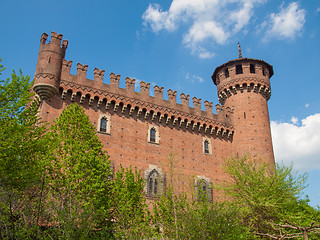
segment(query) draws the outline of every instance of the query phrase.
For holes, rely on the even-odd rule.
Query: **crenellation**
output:
[[[180,96],[181,100],[181,104],[185,107],[188,107],[189,109],[189,95],[187,95],[183,93],[181,93]]]
[[[94,81],[97,83],[101,83],[103,82],[103,78],[104,76],[105,70],[100,70],[97,68],[95,68],[94,71]]]
[[[49,44],[52,44],[60,46],[61,44],[62,39],[63,35],[61,34],[57,34],[56,32],[52,31],[51,34],[51,43]]]
[[[66,59],[63,59],[62,66],[62,75],[66,75],[66,76],[70,75],[70,73],[73,61],[69,60],[71,61],[67,61]]]
[[[46,44],[47,38],[48,38],[48,34],[47,33],[43,33],[40,39],[41,44]]]
[[[125,82],[127,91],[131,92],[130,93],[134,92],[135,84],[135,80],[134,78],[132,79],[128,77],[126,77]]]
[[[171,105],[175,105],[176,103],[176,99],[177,91],[174,91],[170,89],[167,91],[168,95],[168,100]]]
[[[164,88],[162,87],[160,87],[156,85],[154,86],[154,90],[155,98],[158,100],[163,100],[163,92]]]
[[[196,114],[200,114],[201,112],[201,98],[192,97],[194,98],[192,98],[193,102],[193,108]]]
[[[208,116],[209,115],[213,114],[213,102],[210,102],[206,100],[207,101],[204,101],[205,106],[205,110]]]
[[[140,81],[140,88],[141,94],[145,96],[149,96],[150,83],[145,83],[144,81]]]
[[[110,86],[115,88],[119,88],[120,76],[119,74],[115,75],[117,74],[111,73],[110,76]]]
[[[88,65],[83,65],[80,63],[78,63],[77,66],[77,80],[84,81],[86,78],[87,71],[88,67]]]

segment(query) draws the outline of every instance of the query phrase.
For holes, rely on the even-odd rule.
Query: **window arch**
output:
[[[212,149],[211,142],[209,138],[203,138],[203,153],[206,154],[212,155]]]
[[[150,125],[148,131],[148,143],[159,144],[159,140],[160,140],[159,134],[158,127],[153,125]]]
[[[163,193],[164,187],[164,175],[161,169],[156,166],[151,165],[150,164],[149,169],[148,168],[145,172],[146,183],[145,190],[147,196],[150,197],[158,197]]]
[[[110,117],[109,115],[105,115],[101,114],[98,120],[98,121],[97,131],[100,133],[110,134],[110,128],[111,124]]]

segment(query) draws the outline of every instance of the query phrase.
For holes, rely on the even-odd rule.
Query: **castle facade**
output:
[[[40,47],[33,89],[40,98],[40,116],[43,121],[51,122],[58,117],[66,106],[73,103],[77,103],[82,106],[97,130],[97,134],[105,149],[108,153],[115,169],[121,165],[125,167],[132,165],[141,170],[147,180],[146,189],[147,196],[152,197],[159,195],[164,189],[166,185],[166,179],[172,165],[175,173],[180,179],[182,184],[185,178],[193,178],[195,183],[208,198],[212,198],[210,183],[219,183],[227,179],[222,168],[224,159],[237,154],[242,155],[248,153],[252,156],[260,158],[267,163],[274,164],[274,159],[267,102],[271,95],[269,78],[273,75],[273,67],[263,60],[244,58],[239,53],[239,58],[230,61],[216,68],[212,76],[213,83],[217,86],[218,95],[220,104],[215,105],[217,114],[213,114],[213,102],[204,101],[205,111],[201,111],[201,99],[192,97],[193,107],[189,106],[190,96],[183,93],[180,94],[181,104],[176,102],[177,92],[170,89],[167,91],[168,100],[163,99],[163,87],[154,86],[154,97],[149,95],[150,83],[140,82],[140,92],[135,92],[135,79],[125,78],[125,88],[119,88],[120,75],[110,73],[110,85],[103,82],[105,71],[94,68],[94,80],[86,79],[87,65],[77,64],[77,75],[69,74],[73,62],[65,60],[65,55],[68,44],[68,40],[62,40],[63,35],[51,32],[51,42],[47,42],[48,35],[43,32],[40,42]]]

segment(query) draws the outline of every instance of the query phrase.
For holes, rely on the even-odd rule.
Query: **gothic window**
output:
[[[202,177],[198,177],[198,178],[196,181],[196,198],[198,201],[202,201],[206,200],[208,201],[212,201],[212,190],[210,185],[210,181],[206,178]]]
[[[250,64],[250,73],[255,73],[255,65],[254,64]]]
[[[240,64],[241,65],[236,65],[236,74],[242,74],[243,72],[242,65]]]
[[[149,175],[148,180],[147,178],[148,191],[147,191],[149,196],[158,196],[159,194],[159,189],[160,177],[158,172],[154,169],[154,171],[153,169]]]
[[[264,67],[262,70],[263,76],[266,76],[266,72]]]
[[[98,123],[97,129],[98,133],[101,133],[110,134],[110,117],[109,115],[105,115],[101,114],[99,118]]]
[[[227,67],[224,72],[225,73],[225,77],[228,78],[229,76],[229,72]]]
[[[145,190],[147,197],[154,198],[154,197],[158,197],[163,193],[164,189],[164,185],[165,181],[164,174],[161,169],[154,165],[149,165],[149,167],[145,172],[145,177],[146,181]]]
[[[211,144],[210,139],[206,138],[203,138],[203,153],[206,154],[211,155],[212,153],[212,148]]]
[[[153,142],[153,144],[156,140],[156,132],[155,128],[151,128],[150,131],[150,142]]]
[[[149,128],[148,133],[148,137],[147,139],[148,143],[159,144],[159,134],[158,127],[154,125],[150,125]]]

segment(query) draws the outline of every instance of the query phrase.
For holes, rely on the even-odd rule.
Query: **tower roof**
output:
[[[255,62],[264,64],[268,69],[269,70],[270,78],[274,75],[272,74],[274,74],[272,65],[271,65],[264,61],[259,59],[245,58],[241,58],[237,59],[234,59],[227,62],[217,67],[214,72],[211,78],[216,86],[216,76],[219,71],[225,67],[228,66],[232,65],[236,63],[249,62]]]

